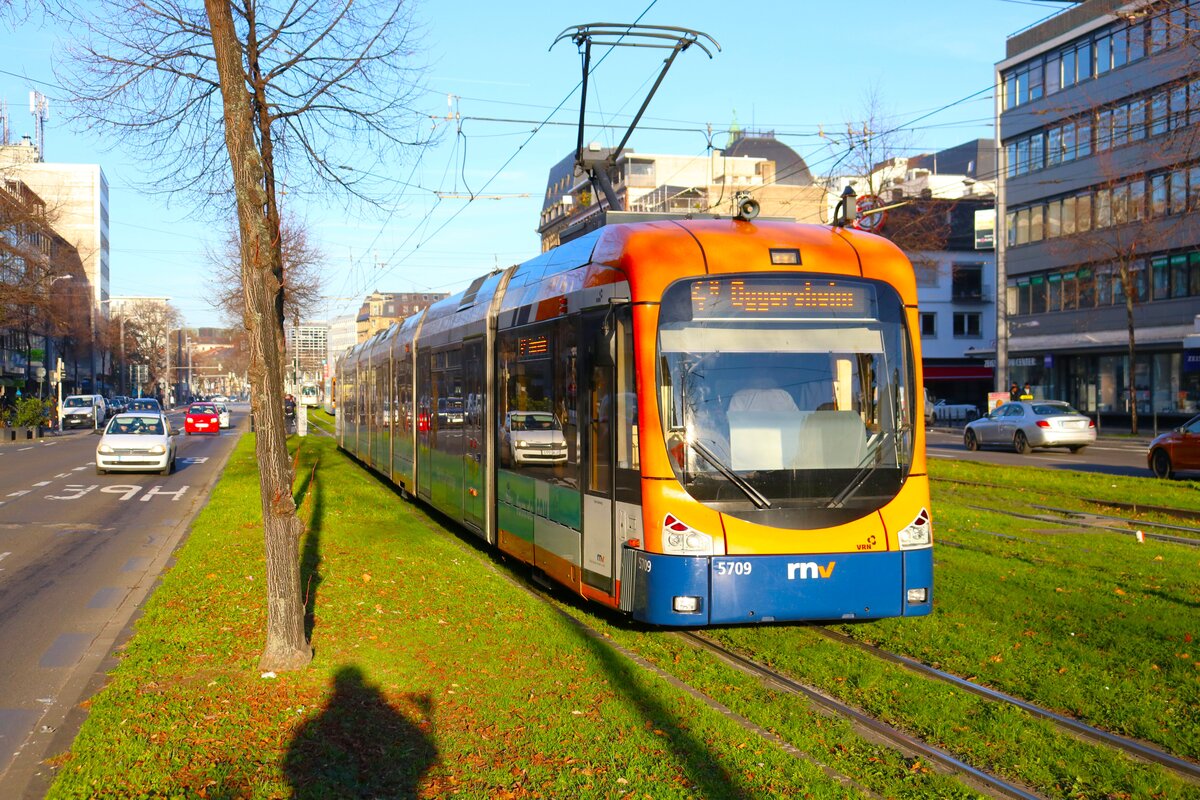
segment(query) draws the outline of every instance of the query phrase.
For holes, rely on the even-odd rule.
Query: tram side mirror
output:
[[[597,366],[609,367],[615,365],[615,353],[616,339],[614,331],[601,327],[596,333],[592,341],[592,363]]]

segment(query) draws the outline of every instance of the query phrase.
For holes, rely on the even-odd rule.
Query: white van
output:
[[[85,427],[92,428],[98,428],[104,424],[108,416],[107,404],[102,395],[72,395],[63,399],[61,412],[63,428]]]

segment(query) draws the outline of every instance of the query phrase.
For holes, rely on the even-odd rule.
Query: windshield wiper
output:
[[[843,489],[826,504],[827,508],[841,507],[848,500],[865,484],[867,480],[879,467],[881,463],[874,463],[885,445],[891,444],[893,451],[899,435],[910,431],[912,426],[906,426],[894,431],[881,433],[881,438],[868,451],[859,464],[856,473]]]
[[[689,445],[706,461],[728,480],[745,494],[748,499],[759,509],[770,508],[772,502],[746,480],[739,476],[703,445],[696,441],[688,441]]]

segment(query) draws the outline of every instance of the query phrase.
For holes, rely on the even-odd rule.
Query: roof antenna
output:
[[[633,132],[677,55],[695,44],[712,59],[713,53],[700,39],[706,40],[719,52],[721,47],[711,36],[691,29],[669,26],[605,23],[589,23],[564,30],[551,44],[551,50],[558,41],[568,38],[575,42],[582,55],[582,86],[577,145],[575,160],[577,165],[603,194],[611,211],[622,211],[621,203],[612,186],[610,173],[615,167],[617,159]],[[584,130],[588,81],[593,45],[655,48],[671,50],[655,82],[618,145],[608,152],[598,148],[584,148]]]

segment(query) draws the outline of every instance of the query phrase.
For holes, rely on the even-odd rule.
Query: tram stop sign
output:
[[[884,203],[877,195],[863,195],[856,200],[856,218],[853,227],[869,232],[877,232],[882,229],[886,220],[887,212],[875,210],[883,208]]]

